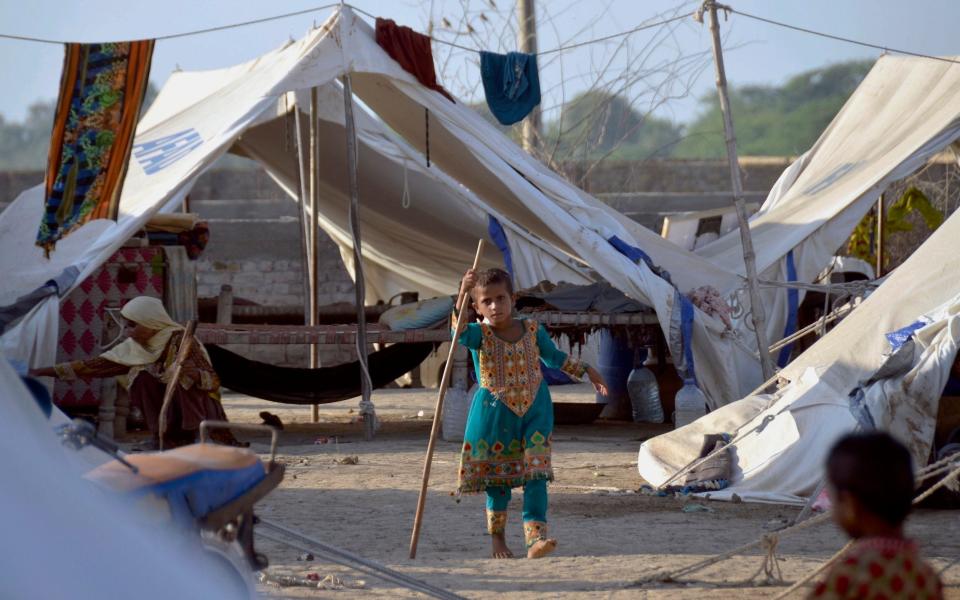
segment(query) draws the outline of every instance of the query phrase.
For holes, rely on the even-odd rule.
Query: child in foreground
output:
[[[847,599],[939,599],[943,598],[942,585],[936,573],[919,556],[916,544],[904,537],[903,524],[910,511],[915,487],[911,458],[907,449],[885,432],[846,435],[832,448],[827,460],[828,488],[833,506],[834,520],[855,542],[846,554],[840,558],[824,580],[817,585],[810,598]]]
[[[547,481],[552,480],[551,443],[554,415],[548,387],[541,374],[540,362],[578,378],[586,373],[599,393],[607,395],[603,379],[595,369],[570,358],[556,347],[543,327],[533,320],[518,320],[513,317],[513,291],[510,276],[499,268],[483,271],[470,270],[463,276],[464,309],[469,296],[484,322],[468,324],[457,341],[471,350],[479,384],[469,411],[461,457],[458,488],[461,493],[486,493],[487,528],[492,538],[493,558],[509,558],[513,556],[506,543],[507,510],[512,488],[524,486],[522,517],[528,558],[541,558],[556,549],[557,541],[547,536]]]

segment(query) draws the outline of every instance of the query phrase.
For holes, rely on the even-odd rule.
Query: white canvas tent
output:
[[[69,265],[79,266],[82,280],[155,212],[178,204],[198,175],[231,148],[259,160],[284,187],[298,196],[296,152],[283,142],[281,116],[311,88],[319,87],[325,131],[332,137],[324,143],[322,227],[335,239],[345,257],[351,258],[346,213],[345,164],[337,79],[350,73],[355,98],[377,118],[359,112],[361,222],[364,264],[374,298],[405,287],[428,293],[450,293],[492,215],[505,227],[522,286],[544,279],[577,281],[600,277],[655,310],[678,363],[682,363],[678,293],[708,284],[737,299],[744,284],[736,232],[692,253],[679,248],[584,193],[529,156],[472,110],[420,85],[376,44],[372,27],[344,6],[304,38],[247,63],[218,71],[174,74],[139,127],[116,223],[92,222],[62,241],[49,262],[33,244],[33,223],[39,223],[42,190],[30,189],[0,216],[0,268],[10,285],[0,292],[0,306],[37,287]],[[914,63],[885,56],[815,148],[788,171],[754,223],[759,268],[767,279],[785,279],[790,249],[799,280],[809,281],[819,273],[890,177],[917,164],[960,135],[956,115],[960,71],[947,63]],[[759,366],[746,347],[752,343],[742,315],[733,333],[698,310],[693,317],[692,345],[698,383],[713,408],[741,397],[760,382]],[[56,334],[56,297],[41,304],[2,339],[4,352],[35,364],[52,362]],[[767,337],[778,340],[787,318],[786,290],[764,292],[772,308]],[[613,237],[641,250],[671,275],[672,284],[612,248]],[[884,129],[881,143],[858,143],[858,131]],[[404,172],[411,189],[411,210],[401,209]],[[432,167],[425,167],[427,119]],[[837,154],[856,167],[837,170]],[[916,129],[895,129],[902,122],[912,123]],[[889,115],[886,122],[873,124],[876,115]]]
[[[728,499],[735,493],[745,500],[796,503],[812,493],[823,476],[823,464],[832,442],[856,428],[886,430],[908,446],[916,464],[923,467],[931,449],[941,395],[960,341],[960,261],[956,243],[960,236],[960,214],[954,214],[852,314],[779,373],[789,382],[771,395],[754,395],[720,408],[688,426],[645,442],[639,452],[639,475],[658,486],[697,456],[704,434],[724,432],[744,434],[735,445],[732,485],[721,492],[711,492],[711,498]],[[886,335],[918,322],[926,323],[895,354]]]

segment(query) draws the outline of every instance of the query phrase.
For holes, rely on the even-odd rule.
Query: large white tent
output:
[[[854,428],[887,430],[908,446],[916,464],[925,465],[933,440],[941,395],[960,342],[960,260],[957,241],[960,237],[960,214],[954,214],[852,314],[779,373],[788,382],[772,394],[751,396],[725,406],[676,431],[653,438],[641,446],[638,464],[641,477],[658,486],[698,456],[704,434],[726,432],[740,437],[734,447],[734,469],[731,487],[711,494],[711,498],[728,499],[735,493],[745,500],[794,503],[811,494],[823,477],[823,464],[831,444]],[[895,351],[887,334],[912,326],[920,328]]]
[[[217,71],[174,74],[139,127],[116,223],[93,221],[61,242],[48,262],[34,245],[32,224],[40,221],[42,189],[29,189],[0,216],[0,268],[9,283],[0,293],[0,305],[10,303],[73,264],[86,276],[156,212],[178,204],[198,176],[226,151],[234,150],[260,161],[292,195],[299,195],[297,152],[282,134],[292,106],[304,107],[308,89],[319,88],[323,136],[321,225],[351,258],[340,77],[349,74],[358,108],[360,199],[364,265],[373,298],[411,288],[426,294],[452,291],[491,215],[505,227],[520,286],[546,279],[580,282],[601,278],[654,308],[677,361],[682,363],[679,298],[694,287],[709,285],[738,300],[744,285],[737,232],[690,253],[670,243],[579,190],[529,156],[472,110],[422,86],[377,45],[372,27],[344,5],[308,36],[248,63]],[[888,182],[904,174],[960,135],[958,124],[960,72],[951,64],[884,57],[817,144],[789,170],[751,225],[763,278],[784,280],[792,270],[801,282],[815,278]],[[692,344],[697,380],[713,408],[739,398],[759,383],[760,375],[745,314],[738,316],[733,332],[700,311],[694,311]],[[56,333],[57,298],[49,298],[3,337],[4,352],[35,364],[52,362]],[[787,291],[767,290],[769,339],[780,338],[787,320]],[[646,254],[656,265],[670,273],[671,282],[658,276],[643,262],[635,263],[610,245],[614,237]],[[410,208],[404,208],[404,180],[409,191]],[[432,166],[424,165],[428,143]]]

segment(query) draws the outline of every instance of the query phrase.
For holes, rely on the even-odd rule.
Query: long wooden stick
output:
[[[755,256],[743,195],[741,174],[738,161],[732,113],[727,92],[727,86],[717,14],[717,5],[714,0],[710,0],[703,5],[709,9],[716,74],[716,82],[725,133],[726,152],[731,173],[734,201],[740,232],[751,308],[752,320],[757,339],[760,364],[764,379],[770,379],[774,374],[773,363],[770,356],[765,327],[766,323],[765,310],[760,296],[757,278]]]
[[[455,332],[452,339],[442,376],[438,393],[430,436],[424,463],[422,478],[410,544],[409,555],[411,559],[415,558],[416,554],[431,468],[433,454],[440,425],[444,398],[448,388],[453,367],[455,350],[458,338],[466,323],[467,310],[463,307],[465,296],[462,288],[458,294],[456,305],[457,317]],[[484,248],[484,242],[481,238],[478,244],[476,253],[472,268],[477,270]]]
[[[168,426],[168,413],[179,379],[183,363],[189,355],[190,350],[193,342],[195,329],[197,324],[194,319],[188,322],[181,340],[177,356],[173,365],[171,376],[166,385],[164,397],[159,416],[159,446],[160,450],[165,450],[165,445],[164,439],[166,435]]]

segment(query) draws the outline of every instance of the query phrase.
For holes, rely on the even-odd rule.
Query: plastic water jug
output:
[[[686,382],[683,386],[677,393],[675,399],[675,416],[674,420],[676,428],[684,426],[698,419],[706,414],[706,399],[702,392],[691,382]]]
[[[647,366],[639,365],[630,372],[627,381],[627,389],[632,408],[632,417],[634,422],[664,423],[664,415],[660,397],[659,388],[655,375]]]

